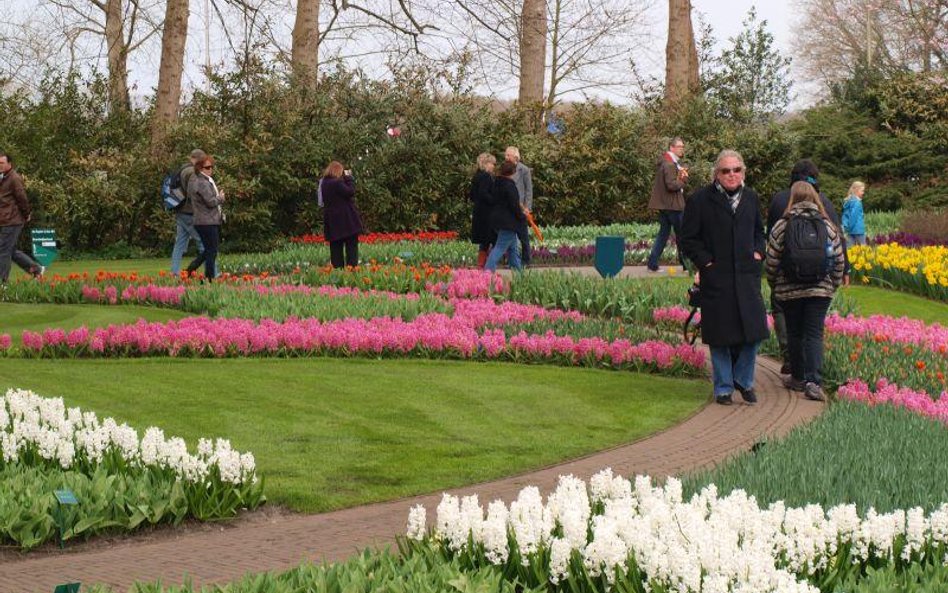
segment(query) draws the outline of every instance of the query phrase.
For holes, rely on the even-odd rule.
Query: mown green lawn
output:
[[[103,327],[112,324],[122,324],[133,323],[140,319],[152,322],[183,318],[188,315],[184,312],[154,307],[121,305],[116,306],[87,304],[74,305],[30,304],[0,303],[0,333],[10,334],[15,342],[19,342],[23,331],[40,331],[51,328],[70,330],[84,325],[88,327]]]
[[[859,315],[867,316],[877,314],[899,317],[904,316],[921,320],[927,323],[948,323],[948,303],[941,302],[902,292],[875,287],[850,285],[841,289],[843,297],[850,298],[856,303]]]
[[[194,444],[199,437],[229,437],[236,448],[254,452],[271,500],[306,512],[327,510],[464,485],[526,471],[639,438],[683,420],[707,401],[707,382],[600,370],[453,361],[336,359],[285,359],[189,360],[165,359],[95,360],[42,360],[0,359],[0,389],[17,386],[48,396],[63,396],[69,406],[80,406],[128,422],[140,430],[153,424]]]

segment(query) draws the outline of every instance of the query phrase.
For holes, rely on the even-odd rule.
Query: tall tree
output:
[[[623,97],[634,53],[648,38],[645,25],[652,0],[546,0],[546,15],[545,96],[543,100],[546,108],[554,106],[567,94],[586,94],[589,90],[607,91],[621,89]],[[520,43],[525,0],[455,0],[445,15],[445,32],[457,55],[473,56],[470,76],[494,94],[520,89],[522,55]]]
[[[318,61],[318,51],[320,39],[319,26],[319,0],[298,0],[295,23],[292,34],[292,49],[291,60],[294,73],[309,84],[315,85],[317,79]]]
[[[717,67],[705,74],[703,79],[705,95],[716,102],[721,116],[744,122],[762,121],[784,112],[790,101],[790,81],[789,74],[790,58],[783,56],[775,47],[773,35],[767,30],[767,20],[758,21],[755,8],[751,8],[743,22],[743,29],[738,35],[730,39],[730,45],[714,63]]]
[[[948,71],[948,0],[797,0],[797,6],[801,19],[796,40],[800,64],[807,77],[831,83],[851,78],[861,70],[875,71],[886,75],[908,71]]]
[[[669,0],[669,20],[666,53],[665,99],[668,104],[675,104],[698,88],[699,72],[694,30],[691,18],[691,0]]]
[[[181,92],[181,84],[188,28],[189,0],[167,0],[162,41],[162,49],[153,125],[153,140],[155,144],[164,136],[166,126],[177,119]]]
[[[524,0],[520,22],[520,81],[518,99],[523,105],[542,103],[544,99],[544,85],[546,65],[547,19],[545,0]]]
[[[48,5],[61,12],[64,36],[76,38],[88,34],[100,36],[105,42],[110,100],[113,109],[122,110],[129,108],[128,69],[128,55],[156,34],[158,26],[151,14],[153,2],[140,0],[42,0]]]

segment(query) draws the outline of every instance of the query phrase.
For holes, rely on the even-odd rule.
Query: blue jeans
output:
[[[850,245],[866,245],[866,235],[864,234],[855,235],[851,234],[847,234],[847,240]]]
[[[756,355],[759,342],[732,346],[710,346],[714,392],[715,397],[731,394],[738,388],[746,390],[753,389],[755,369]]]
[[[204,247],[200,237],[193,225],[193,215],[180,212],[176,214],[176,236],[172,256],[171,270],[172,274],[176,275],[180,274],[182,259],[187,250],[190,240],[193,239],[196,243],[199,253],[204,253]]]
[[[484,269],[495,272],[498,264],[503,255],[507,253],[508,263],[510,267],[519,271],[522,270],[519,248],[519,239],[516,231],[504,230],[499,230],[497,236],[497,240],[489,255]]]
[[[647,263],[647,267],[652,270],[658,269],[660,259],[672,230],[675,232],[676,241],[680,241],[681,226],[683,215],[682,211],[663,210],[659,210],[659,231],[656,237],[650,254]],[[679,246],[678,251],[678,261],[683,264]]]

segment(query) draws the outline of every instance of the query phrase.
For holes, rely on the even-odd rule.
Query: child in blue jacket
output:
[[[866,245],[866,233],[864,215],[862,200],[865,190],[865,183],[858,181],[854,181],[850,187],[847,199],[843,203],[841,224],[846,235],[848,244],[862,245]]]

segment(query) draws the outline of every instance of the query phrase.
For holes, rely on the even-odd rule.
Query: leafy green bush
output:
[[[948,433],[943,424],[891,406],[869,407],[863,404],[841,402],[833,404],[819,419],[794,430],[785,438],[763,442],[756,451],[740,455],[710,470],[694,473],[683,480],[685,494],[689,496],[708,484],[715,483],[722,494],[740,488],[757,497],[758,502],[763,505],[782,500],[789,506],[801,506],[815,502],[827,508],[837,504],[854,504],[864,513],[870,506],[881,512],[918,506],[929,512],[948,500],[948,466],[942,461],[948,453]]]

